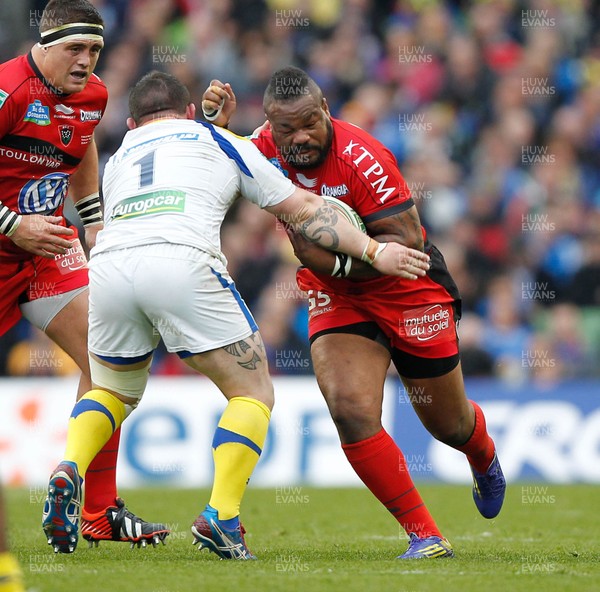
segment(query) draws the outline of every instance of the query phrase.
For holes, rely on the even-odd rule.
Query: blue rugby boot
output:
[[[473,498],[478,510],[482,516],[488,519],[492,519],[498,515],[502,507],[505,495],[506,486],[506,482],[496,454],[495,455],[486,472],[482,474],[477,472],[472,466],[471,469],[473,476]]]
[[[424,538],[420,538],[414,533],[409,534],[410,539],[409,546],[406,552],[396,558],[399,559],[420,559],[431,558],[454,557],[454,553],[451,544],[446,539],[436,536],[432,536]]]
[[[63,461],[56,468],[51,476],[48,487],[48,492],[43,511],[42,527],[46,535],[48,544],[52,546],[55,553],[73,553],[77,545],[80,514],[81,490],[81,481],[75,463]]]
[[[218,555],[221,559],[252,560],[257,559],[250,551],[247,546],[244,538],[245,530],[238,520],[232,519],[236,523],[231,529],[231,525],[225,526],[223,522],[230,522],[229,520],[225,521],[218,520],[218,511],[208,505],[206,509],[200,514],[193,524],[191,530],[195,538],[192,544],[200,544],[199,550],[206,548]]]

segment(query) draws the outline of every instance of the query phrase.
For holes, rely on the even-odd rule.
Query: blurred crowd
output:
[[[229,128],[244,135],[263,123],[262,96],[272,71],[291,63],[306,69],[322,88],[334,117],[350,121],[370,132],[392,150],[409,185],[430,239],[441,249],[463,296],[463,318],[459,326],[465,375],[496,376],[511,381],[550,382],[564,378],[600,376],[600,7],[591,0],[481,0],[473,2],[418,0],[94,0],[106,20],[106,44],[97,71],[109,89],[109,105],[97,132],[101,164],[117,149],[126,130],[128,90],[140,76],[152,69],[169,70],[189,86],[196,105],[213,77],[233,84],[239,106]],[[284,231],[272,217],[241,200],[229,215],[222,234],[223,248],[236,284],[256,316],[268,350],[273,374],[310,373],[306,302],[295,282],[296,261]],[[69,364],[33,364],[51,344],[21,323],[0,341],[0,373],[16,375],[73,371]],[[36,38],[36,24],[46,1],[32,1],[19,14],[20,23],[0,28],[0,49],[2,60],[27,51]],[[153,372],[174,375],[187,371],[178,358],[158,352]]]

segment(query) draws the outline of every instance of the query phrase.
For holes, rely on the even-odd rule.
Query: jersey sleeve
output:
[[[232,151],[228,156],[234,160],[240,172],[240,189],[243,196],[262,208],[276,205],[292,195],[296,187],[286,178],[280,170],[267,160],[250,140],[237,136],[230,132],[219,130],[214,130],[225,142],[218,141],[226,153],[230,149],[226,147],[225,141],[231,145]]]
[[[10,132],[19,121],[19,111],[17,103],[13,94],[10,94],[2,89],[2,79],[0,76],[0,140],[10,133]]]
[[[271,147],[266,132],[262,131],[258,133],[253,133],[249,138],[258,149],[263,155],[268,155]]]

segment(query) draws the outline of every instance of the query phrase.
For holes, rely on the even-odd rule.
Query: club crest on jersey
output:
[[[74,126],[68,125],[62,125],[58,127],[61,141],[64,146],[68,146],[72,139],[74,131]]]
[[[80,118],[82,122],[93,121],[100,121],[102,117],[102,110],[98,110],[86,111],[82,109],[80,111]]]
[[[23,121],[33,123],[37,125],[44,126],[51,125],[49,107],[42,104],[40,100],[36,99],[33,103],[29,104],[26,114]]]
[[[9,95],[10,94],[1,89],[0,90],[0,109],[1,109]]]

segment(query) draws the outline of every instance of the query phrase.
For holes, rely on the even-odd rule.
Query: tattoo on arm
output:
[[[318,243],[325,246],[322,240],[323,236],[329,236],[328,247],[335,251],[339,245],[339,237],[337,232],[331,226],[336,224],[338,220],[338,215],[334,209],[329,205],[325,205],[318,208],[314,215],[310,217],[307,221],[303,223],[300,229],[301,234],[311,243]]]
[[[256,370],[259,363],[263,361],[265,353],[264,347],[258,333],[254,333],[248,338],[223,347],[226,352],[235,357],[240,359],[236,361],[241,367],[250,370]]]

